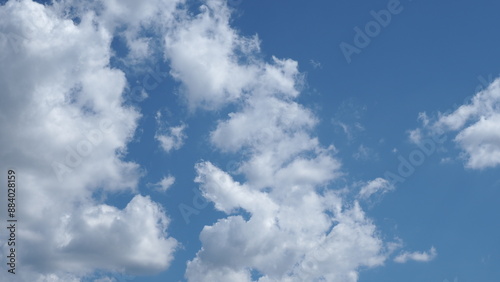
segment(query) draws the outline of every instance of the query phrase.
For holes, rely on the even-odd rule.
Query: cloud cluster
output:
[[[0,170],[15,169],[19,172],[19,215],[24,225],[19,234],[19,259],[26,270],[18,277],[19,281],[76,281],[98,270],[139,274],[164,271],[171,263],[178,242],[167,234],[169,220],[161,206],[145,196],[137,195],[122,210],[95,200],[94,194],[123,191],[136,192],[141,174],[140,165],[125,160],[128,144],[134,135],[141,115],[138,109],[126,106],[123,96],[130,87],[124,72],[109,65],[115,53],[110,44],[115,36],[124,37],[128,49],[127,60],[133,65],[150,60],[157,47],[170,66],[170,75],[180,83],[180,95],[189,109],[218,111],[231,104],[232,113],[217,122],[210,133],[209,140],[215,149],[241,160],[231,175],[207,160],[196,164],[197,180],[204,197],[226,215],[200,233],[202,247],[188,263],[185,276],[190,281],[357,281],[360,268],[381,266],[396,246],[384,241],[357,201],[330,187],[343,173],[334,145],[322,145],[313,132],[319,121],[313,112],[297,102],[304,79],[295,60],[275,58],[263,61],[258,37],[243,37],[230,25],[231,10],[223,0],[206,0],[197,14],[187,10],[182,0],[112,1],[91,1],[59,0],[48,6],[24,0],[8,2],[0,7],[0,92],[2,96],[0,107]],[[167,153],[184,145],[186,124],[156,132],[155,138]],[[366,199],[375,193],[392,189],[384,179],[377,178],[362,188],[358,198]],[[483,109],[481,100],[496,99],[497,83],[478,98],[478,108],[492,114],[479,118],[493,121],[498,107]],[[176,179],[168,175],[152,186],[166,191]],[[418,254],[402,254],[401,261],[421,258]],[[474,144],[465,132],[456,141]]]
[[[387,244],[380,239],[375,226],[366,216],[357,202],[346,199],[342,192],[328,189],[328,185],[342,174],[340,162],[334,156],[336,149],[332,146],[324,146],[311,134],[318,121],[312,112],[295,101],[300,92],[302,77],[298,70],[298,64],[294,60],[273,58],[270,64],[257,58],[258,44],[255,38],[244,38],[229,26],[229,11],[222,1],[208,1],[197,16],[184,17],[184,21],[166,41],[166,53],[172,64],[172,75],[182,83],[183,92],[191,108],[218,109],[230,103],[237,103],[238,109],[219,122],[210,135],[211,143],[222,152],[244,156],[235,171],[246,180],[242,183],[235,181],[233,176],[208,161],[201,162],[196,166],[198,183],[203,194],[216,208],[228,215],[211,226],[206,226],[201,233],[202,248],[193,260],[188,262],[186,276],[189,281],[313,281],[320,278],[329,281],[357,281],[359,267],[375,267],[383,264],[390,252]]]
[[[19,184],[17,217],[22,221],[18,236],[18,258],[24,270],[16,277],[21,281],[73,281],[97,269],[140,273],[163,270],[168,267],[177,243],[165,233],[169,221],[161,207],[146,197],[137,196],[122,210],[97,202],[93,196],[96,192],[135,191],[141,173],[138,164],[124,161],[127,145],[134,134],[140,114],[137,110],[124,106],[122,96],[128,85],[123,72],[109,66],[113,52],[110,46],[115,26],[110,23],[125,15],[113,16],[107,12],[120,11],[134,18],[132,25],[141,26],[157,9],[148,8],[155,1],[145,1],[132,7],[116,2],[113,7],[105,8],[100,15],[90,10],[81,12],[78,25],[64,14],[61,8],[64,1],[45,6],[31,1],[8,1],[0,7],[0,32],[5,40],[0,40],[0,92],[2,96],[0,107],[0,170],[5,172],[10,167],[18,172]],[[15,281],[2,276],[7,272],[1,272],[0,280]],[[1,244],[5,254],[6,243],[2,238]]]

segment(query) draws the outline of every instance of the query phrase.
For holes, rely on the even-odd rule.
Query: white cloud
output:
[[[191,109],[202,108],[213,110],[238,100],[257,87],[266,86],[266,90],[262,87],[259,91],[286,93],[293,96],[298,94],[291,78],[298,74],[296,70],[296,62],[289,60],[279,60],[275,59],[273,64],[266,64],[254,58],[253,54],[259,51],[259,39],[255,37],[242,37],[233,29],[229,26],[230,10],[222,0],[208,0],[205,5],[200,7],[200,14],[193,16],[185,14],[176,27],[165,38],[165,54],[172,67],[171,75],[182,83],[182,91]],[[263,83],[257,83],[261,79]]]
[[[262,274],[258,281],[313,281],[320,278],[329,281],[357,281],[359,268],[381,266],[389,254],[388,245],[379,238],[375,226],[366,216],[357,202],[350,202],[339,192],[327,189],[327,185],[341,176],[340,163],[334,156],[336,151],[333,146],[323,147],[311,133],[318,121],[312,112],[293,100],[300,92],[302,77],[298,70],[298,65],[294,60],[273,58],[271,63],[262,62],[252,53],[258,51],[257,42],[239,36],[229,25],[229,13],[221,1],[209,1],[199,16],[184,18],[188,22],[170,38],[166,51],[172,63],[174,76],[181,81],[190,106],[216,109],[228,103],[237,103],[236,110],[220,121],[210,135],[211,142],[218,149],[229,154],[240,154],[244,157],[235,171],[243,176],[244,182],[236,182],[231,175],[206,160],[198,164],[196,181],[205,197],[214,203],[216,209],[227,215],[210,226],[205,226],[200,235],[202,246],[196,257],[188,262],[186,277],[189,281],[251,281],[251,269]],[[252,43],[251,52],[239,52],[242,45]]]
[[[182,124],[178,126],[166,127],[164,121],[162,121],[162,114],[160,110],[156,114],[155,118],[158,125],[158,128],[155,134],[155,139],[160,143],[160,147],[166,152],[168,153],[173,150],[177,150],[181,148],[184,144],[184,142],[187,137],[185,131],[188,125]]]
[[[101,205],[89,206],[66,215],[61,220],[62,224],[59,229],[56,237],[57,247],[66,257],[79,257],[80,262],[76,263],[71,260],[67,260],[62,257],[56,260],[47,262],[47,267],[62,269],[71,273],[87,272],[96,269],[106,269],[114,271],[125,271],[131,273],[142,273],[159,272],[167,267],[173,258],[172,251],[176,248],[177,242],[173,238],[169,238],[165,232],[169,222],[162,209],[159,205],[153,202],[147,197],[135,196],[130,202],[125,209],[121,210],[108,205]],[[36,255],[43,255],[43,253],[37,254],[30,253],[31,259],[36,259]],[[165,253],[157,250],[170,250]],[[141,231],[138,237],[137,230]]]
[[[448,114],[440,114],[436,121],[430,123],[425,114],[419,115],[424,118],[424,126],[428,129],[434,134],[456,132],[454,141],[463,150],[466,161],[466,167],[474,169],[481,169],[495,167],[500,165],[500,79],[496,79],[486,89],[479,92],[473,97],[470,103],[461,106],[454,111]]]
[[[362,187],[359,193],[359,197],[362,199],[366,199],[370,197],[372,195],[379,192],[383,194],[394,189],[394,185],[393,187],[386,179],[381,178],[377,178],[373,180],[372,180]]]
[[[236,32],[228,26],[230,10],[219,1],[207,1],[207,4],[200,7],[201,13],[195,16],[184,14],[184,20],[179,22],[177,27],[165,38],[166,51],[165,53],[172,67],[171,75],[183,83],[185,97],[191,109],[199,107],[214,109],[222,105],[239,98],[247,86],[252,83],[252,79],[256,70],[238,63],[238,58],[232,53],[236,50],[246,53],[253,53],[258,47],[258,38],[245,39],[238,36]]]
[[[371,160],[376,160],[379,158],[378,154],[371,149],[362,144],[358,147],[358,149],[353,155],[353,157],[357,160],[364,160],[362,161]]]
[[[436,248],[432,247],[431,248],[428,252],[404,252],[396,257],[394,261],[398,263],[405,263],[409,261],[426,262],[428,262],[436,258],[437,254]]]
[[[319,69],[317,68],[321,69],[322,68],[322,64],[319,62],[315,60],[312,59],[309,61],[312,66],[315,69]]]
[[[183,124],[176,127],[169,127],[166,133],[161,133],[161,130],[155,134],[155,139],[159,142],[162,149],[167,153],[173,150],[178,150],[183,146],[186,136],[184,132],[187,126]]]
[[[157,189],[157,190],[165,192],[166,191],[175,183],[175,177],[174,177],[170,175],[162,178],[158,183],[150,184],[150,186],[151,186]]]
[[[408,132],[410,141],[414,144],[420,144],[420,143],[422,139],[422,134],[421,129],[418,128],[414,130],[411,130]]]
[[[56,0],[53,7],[61,14],[69,14],[69,16],[78,16],[90,12],[92,13],[97,12],[99,16],[94,19],[102,28],[108,31],[124,38],[127,44],[129,51],[126,62],[130,64],[148,60],[155,47],[152,43],[150,37],[143,34],[145,30],[155,30],[164,32],[173,25],[173,21],[179,5],[185,2],[184,0],[171,0],[167,1],[159,0],[145,0],[141,1],[127,0],[105,0],[107,1],[97,0],[82,1],[76,0]]]
[[[0,7],[0,33],[8,37],[15,35],[20,39],[13,49],[10,41],[0,40],[0,93],[2,100],[0,107],[0,171],[6,171],[8,167],[15,167],[21,187],[18,197],[18,216],[23,221],[17,239],[20,246],[17,250],[20,264],[24,268],[15,279],[6,272],[0,273],[0,281],[77,281],[82,277],[98,269],[139,273],[164,270],[169,266],[176,243],[165,231],[169,221],[161,208],[147,197],[137,196],[122,210],[95,201],[92,195],[101,189],[106,193],[112,191],[124,191],[135,192],[141,173],[138,165],[124,160],[128,143],[134,135],[140,113],[123,105],[122,95],[127,85],[124,73],[109,66],[112,53],[110,47],[113,31],[101,23],[103,19],[91,13],[81,13],[81,22],[77,25],[61,15],[63,2],[58,3],[57,9],[50,5],[42,5],[29,1],[10,1]],[[5,240],[0,241],[6,253]]]

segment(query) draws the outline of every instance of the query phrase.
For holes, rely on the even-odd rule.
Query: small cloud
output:
[[[414,144],[420,144],[420,143],[422,139],[422,134],[420,129],[416,129],[414,130],[410,130],[409,133],[409,137],[410,141]]]
[[[446,158],[442,158],[440,161],[440,163],[445,164],[453,163],[452,162],[453,160],[449,157],[444,157]]]
[[[362,145],[359,146],[357,151],[353,154],[353,157],[357,160],[363,160],[378,159],[378,154],[374,152],[373,151],[373,150],[367,147],[362,144]]]
[[[437,256],[437,252],[435,248],[431,246],[431,249],[427,252],[404,252],[395,258],[394,261],[398,263],[405,263],[411,260],[413,261],[422,262],[427,262],[432,260]]]
[[[420,112],[418,115],[418,120],[422,122],[423,126],[428,126],[429,122],[429,119],[426,113],[427,112]]]
[[[312,59],[311,58],[310,63],[313,67],[315,69],[321,69],[322,67],[321,63]]]
[[[160,142],[160,145],[163,150],[168,153],[172,150],[180,149],[183,145],[186,138],[184,131],[186,129],[186,125],[182,124],[182,125],[175,127],[170,127],[166,133],[162,134],[157,132],[155,136],[155,139]]]
[[[362,188],[358,194],[360,198],[365,199],[369,198],[372,195],[378,192],[379,192],[383,194],[394,189],[394,186],[389,183],[386,179],[381,178],[377,178],[369,182],[364,186]]]
[[[147,186],[149,186],[156,189],[156,190],[164,192],[168,190],[175,182],[175,177],[174,177],[170,175],[165,177],[164,177],[157,183],[151,184],[151,183]]]
[[[155,116],[155,118],[159,128],[155,135],[155,139],[159,142],[161,147],[164,151],[168,153],[173,150],[178,150],[183,146],[186,136],[184,132],[187,127],[185,124],[180,124],[182,125],[167,128],[166,129],[162,120],[162,115],[161,111],[158,111]]]

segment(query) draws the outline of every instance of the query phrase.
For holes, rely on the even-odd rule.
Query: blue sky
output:
[[[0,170],[4,180],[7,169],[14,168],[19,176],[18,272],[15,276],[7,272],[5,255],[0,278],[12,281],[361,281],[497,281],[500,276],[500,227],[498,223],[500,190],[500,73],[497,4],[491,1],[332,1],[328,2],[220,0],[64,1],[3,1],[0,10],[0,145]],[[6,253],[7,233],[0,233],[0,243]],[[0,212],[3,223],[7,214]]]

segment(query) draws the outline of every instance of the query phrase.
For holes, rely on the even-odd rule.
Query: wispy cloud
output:
[[[366,199],[368,198],[374,194],[379,193],[383,194],[394,189],[395,187],[389,183],[386,179],[381,178],[377,178],[371,181],[370,181],[363,186],[358,194],[361,199]]]
[[[424,252],[404,252],[396,257],[394,259],[395,262],[400,263],[405,263],[409,261],[425,262],[429,262],[437,257],[437,252],[435,248],[431,247],[430,251]]]
[[[174,177],[170,175],[163,177],[159,182],[155,183],[150,183],[149,186],[160,191],[165,192],[175,183],[175,177]]]

